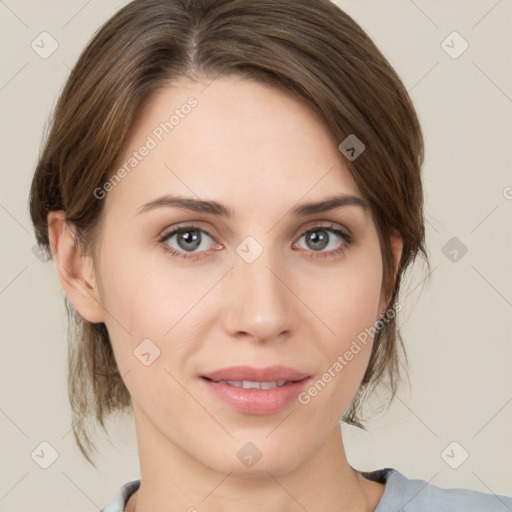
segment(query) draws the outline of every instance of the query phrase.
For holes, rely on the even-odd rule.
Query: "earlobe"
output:
[[[93,323],[104,322],[104,310],[102,306],[93,270],[92,257],[88,255],[81,255],[76,246],[72,229],[66,222],[66,215],[64,211],[60,210],[48,212],[48,230],[51,250],[60,282],[68,297],[82,317]]]

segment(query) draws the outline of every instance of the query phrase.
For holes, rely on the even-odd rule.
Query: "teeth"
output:
[[[271,389],[282,386],[288,381],[282,380],[268,382],[246,381],[219,381],[222,383],[226,383],[232,386],[247,389]]]

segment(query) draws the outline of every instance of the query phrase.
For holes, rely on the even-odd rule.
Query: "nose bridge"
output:
[[[231,309],[227,317],[227,327],[231,334],[245,333],[261,341],[278,336],[283,333],[294,330],[297,318],[292,294],[285,285],[287,272],[283,270],[284,266],[279,264],[279,257],[269,248],[265,248],[249,239],[242,242],[237,248],[237,253],[230,279],[230,286],[232,293]]]

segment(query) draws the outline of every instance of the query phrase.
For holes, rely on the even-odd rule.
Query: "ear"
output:
[[[398,269],[401,258],[403,246],[403,242],[402,238],[398,233],[394,233],[390,238],[392,251],[394,260],[394,271],[395,279]]]
[[[49,212],[47,217],[50,246],[60,282],[66,294],[82,317],[93,323],[99,323],[104,321],[105,316],[95,278],[92,257],[79,254],[74,241],[74,227],[66,222],[66,215],[64,210]]]
[[[402,253],[403,246],[403,242],[402,238],[398,232],[394,232],[390,238],[391,248],[393,256],[394,268],[394,279],[396,279],[396,276],[400,262]],[[385,309],[391,299],[391,294],[389,297],[385,297],[383,289],[382,294],[380,307],[381,311],[381,315],[385,313]]]

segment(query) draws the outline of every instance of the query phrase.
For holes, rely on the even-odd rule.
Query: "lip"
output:
[[[310,376],[310,375],[286,366],[276,365],[264,368],[257,368],[249,366],[234,366],[218,370],[200,375],[214,381],[225,381],[229,380],[236,381],[266,381],[266,382],[282,380],[289,381],[298,381]]]
[[[256,368],[248,366],[236,366],[218,370],[201,376],[201,382],[219,399],[241,413],[257,415],[268,415],[278,412],[295,401],[298,395],[311,379],[310,375],[288,367],[277,365],[265,368]],[[252,381],[267,382],[283,380],[288,382],[282,386],[270,389],[251,389],[239,388],[222,381]]]

